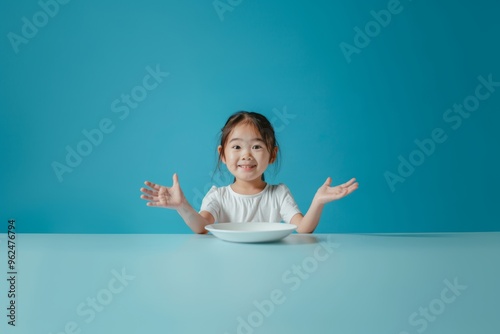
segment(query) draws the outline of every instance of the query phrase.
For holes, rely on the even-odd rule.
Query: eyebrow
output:
[[[256,141],[262,142],[265,143],[263,139],[259,138],[254,138],[250,140],[251,142]],[[229,141],[230,143],[234,141],[243,141],[243,139],[239,138],[234,138]]]

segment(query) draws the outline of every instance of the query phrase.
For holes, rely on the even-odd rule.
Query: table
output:
[[[0,235],[0,256],[4,277],[0,292],[1,313],[0,333],[46,334],[75,333],[218,333],[223,334],[246,333],[378,333],[382,334],[445,333],[500,333],[500,233],[460,233],[456,234],[316,234],[306,235],[292,234],[280,242],[260,244],[239,244],[222,241],[211,235],[98,235],[18,234],[16,241],[16,275],[7,275],[7,235]],[[8,325],[9,306],[12,299],[15,303],[15,327]],[[16,298],[8,298],[9,278],[13,280]]]

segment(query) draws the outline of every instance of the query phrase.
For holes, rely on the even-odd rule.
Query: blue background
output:
[[[354,45],[355,27],[365,28],[374,19],[370,11],[386,10],[388,1],[329,2],[283,1],[221,1],[230,9],[218,14],[212,1],[161,1],[127,2],[74,1],[59,5],[58,11],[15,51],[8,34],[22,35],[23,17],[32,22],[42,7],[36,0],[0,3],[1,62],[0,93],[1,124],[1,219],[16,218],[18,232],[63,233],[191,233],[175,211],[145,207],[138,191],[145,179],[170,186],[173,172],[178,172],[186,198],[198,209],[201,198],[212,184],[222,185],[231,181],[227,174],[210,178],[215,168],[217,134],[229,115],[240,109],[261,112],[275,121],[282,153],[282,167],[276,174],[271,169],[266,175],[271,183],[286,182],[302,210],[306,211],[317,188],[331,175],[336,185],[356,176],[361,186],[355,194],[326,206],[317,232],[388,232],[499,231],[500,224],[497,207],[500,169],[498,160],[500,91],[493,92],[456,130],[443,120],[444,111],[474,94],[480,75],[500,82],[499,6],[490,1],[463,2],[402,1],[389,23],[371,36],[369,44],[350,56],[350,63],[339,46],[342,42]],[[383,173],[397,173],[400,155],[407,159],[417,147],[413,140],[429,138],[435,128],[442,128],[448,138],[392,191]],[[81,131],[94,129],[107,117],[115,128],[69,173],[63,174],[61,183],[52,167],[53,162],[65,163],[67,145],[74,149],[85,138]],[[170,74],[126,116],[112,111],[111,103],[143,83],[148,67],[157,67]],[[290,118],[277,117],[286,112]]]

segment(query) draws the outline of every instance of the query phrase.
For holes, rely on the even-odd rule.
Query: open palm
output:
[[[167,187],[153,183],[154,182],[146,181],[145,184],[151,189],[145,188],[140,189],[142,193],[141,198],[150,201],[146,204],[149,206],[176,209],[180,207],[185,198],[183,193],[180,187],[177,174],[173,174],[173,183],[172,187]]]
[[[358,184],[355,178],[353,178],[347,182],[343,184],[337,186],[331,187],[330,185],[332,181],[331,177],[328,177],[325,183],[320,187],[316,193],[314,200],[321,204],[325,204],[332,201],[340,199],[348,195],[354,191],[358,188]]]

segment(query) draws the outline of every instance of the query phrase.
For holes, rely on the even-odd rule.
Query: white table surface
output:
[[[16,241],[16,327],[8,326],[8,279],[6,234],[0,235],[0,262],[4,279],[0,287],[1,318],[0,333],[52,334],[67,333],[145,333],[344,333],[409,334],[418,333],[467,333],[500,334],[500,233],[464,233],[459,234],[382,235],[338,234],[291,235],[278,243],[256,244],[239,244],[222,241],[211,235],[106,235],[18,234]]]

